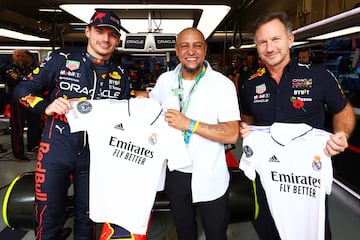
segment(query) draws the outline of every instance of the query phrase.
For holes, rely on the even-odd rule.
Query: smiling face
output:
[[[255,41],[257,50],[260,58],[263,60],[267,67],[271,67],[284,66],[290,61],[290,52],[289,50],[292,46],[294,39],[293,34],[289,33],[283,23],[277,19],[275,19],[261,25],[256,31],[255,36]]]
[[[94,57],[100,60],[105,60],[109,59],[117,46],[119,45],[120,41],[120,35],[113,28],[109,27],[103,27],[87,26],[85,32],[85,33],[88,38],[88,42],[87,51]]]
[[[193,80],[201,72],[205,58],[207,49],[207,44],[202,33],[198,30],[193,28],[189,28],[184,30],[179,33],[175,47],[176,49],[176,54],[182,64],[182,78],[189,80]]]

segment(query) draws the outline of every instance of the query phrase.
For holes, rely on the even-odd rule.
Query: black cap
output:
[[[96,10],[96,11],[92,17],[91,18],[89,24],[89,26],[103,27],[108,26],[106,27],[111,27],[117,31],[120,35],[121,24],[120,26],[120,21],[119,17],[112,12],[110,11],[100,10]]]

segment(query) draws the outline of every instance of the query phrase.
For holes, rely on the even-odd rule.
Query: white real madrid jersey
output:
[[[323,240],[325,227],[325,195],[331,193],[331,189],[333,178],[333,173],[331,159],[324,154],[324,149],[330,134],[322,130],[315,129],[305,124],[274,123],[271,127],[254,127],[250,135],[243,140],[243,153],[240,163],[240,167],[250,179],[255,180],[256,172],[259,174],[261,182],[265,191],[270,210],[281,238],[294,240],[313,239]]]
[[[72,132],[83,130],[88,132],[90,148],[90,218],[96,222],[110,222],[126,228],[130,232],[138,234],[145,234],[157,190],[161,190],[164,180],[166,165],[171,169],[187,166],[191,164],[181,132],[169,127],[165,121],[160,106],[157,101],[145,98],[137,98],[128,100],[113,100],[107,99],[72,102],[73,109],[66,115]]]

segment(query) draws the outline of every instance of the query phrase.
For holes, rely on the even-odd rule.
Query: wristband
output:
[[[184,138],[185,144],[189,144],[191,134],[192,134],[195,123],[195,121],[191,119],[191,120],[190,124],[189,129],[184,132]]]
[[[199,126],[200,122],[201,121],[196,121],[194,127],[192,131],[192,133],[195,133]]]
[[[193,133],[194,126],[195,124],[195,120],[191,119],[191,120],[188,132],[191,134]]]

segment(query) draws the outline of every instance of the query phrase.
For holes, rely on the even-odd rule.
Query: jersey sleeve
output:
[[[333,170],[332,161],[330,157],[326,156],[323,150],[321,150],[322,156],[321,155],[323,169],[322,182],[322,184],[324,188],[326,194],[330,195],[332,190],[333,178]],[[331,133],[328,132],[321,129],[314,129],[315,133],[316,133],[315,137],[319,139],[319,142],[321,142],[320,149],[324,149],[330,137]]]
[[[70,126],[70,132],[74,132],[83,131],[87,129],[87,126],[90,122],[93,123],[97,114],[94,114],[93,107],[94,101],[71,101],[71,103],[72,109],[66,115],[66,117]]]
[[[161,125],[160,129],[162,135],[167,137],[163,139],[162,146],[164,157],[167,161],[167,165],[170,171],[180,168],[186,167],[191,165],[192,163],[187,150],[182,133],[182,132],[178,130],[168,126],[168,125],[164,118],[162,114],[159,120]]]
[[[243,140],[243,152],[240,161],[239,168],[244,171],[245,175],[251,180],[255,180],[256,176],[256,167],[255,169],[256,163],[256,151],[255,147],[256,141],[256,137],[253,135],[257,135],[253,132]]]
[[[333,169],[332,162],[331,158],[327,156],[324,153],[324,165],[325,167],[324,172],[324,176],[322,177],[325,190],[326,195],[330,195],[332,190],[333,178]],[[325,146],[328,139],[329,139],[329,135],[322,137],[324,138],[323,142],[325,143]]]

